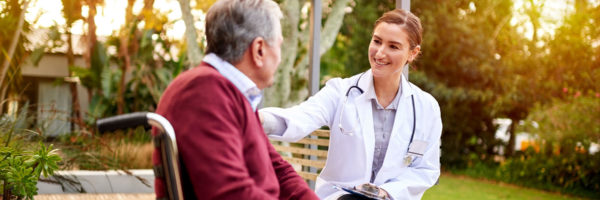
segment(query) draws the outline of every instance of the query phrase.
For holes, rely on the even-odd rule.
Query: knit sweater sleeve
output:
[[[287,163],[273,147],[273,146],[269,144],[269,152],[273,165],[275,171],[280,185],[280,199],[301,199],[312,200],[312,199],[319,200],[318,196],[310,189],[304,179],[300,177],[289,163]]]

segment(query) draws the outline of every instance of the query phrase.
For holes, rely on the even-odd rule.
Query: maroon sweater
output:
[[[184,195],[186,199],[319,199],[288,163],[282,159],[269,142],[252,107],[240,91],[214,68],[205,62],[197,67],[181,74],[171,83],[164,93],[158,105],[157,113],[168,119],[174,128],[179,154]],[[157,197],[163,197],[164,183],[162,179],[155,179],[155,189]],[[158,164],[160,156],[156,149],[153,156],[153,163]]]

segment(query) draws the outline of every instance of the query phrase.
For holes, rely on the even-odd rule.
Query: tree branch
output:
[[[202,53],[197,42],[197,38],[198,38],[194,24],[194,18],[191,12],[190,4],[189,0],[177,0],[179,1],[183,19],[186,27],[185,33],[187,45],[187,53],[190,63],[189,68],[197,66],[201,62],[202,58]]]

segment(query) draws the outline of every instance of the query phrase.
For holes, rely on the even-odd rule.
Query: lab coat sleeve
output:
[[[301,139],[320,127],[330,124],[334,116],[340,96],[343,80],[339,78],[334,78],[326,83],[325,87],[301,104],[286,109],[273,107],[261,109],[260,112],[273,115],[275,117],[280,119],[278,120],[265,120],[265,126],[272,127],[285,127],[284,132],[267,132],[270,138],[277,140],[292,142],[297,141]],[[280,125],[267,124],[270,123],[286,123],[282,126]]]
[[[429,131],[427,141],[431,141],[423,157],[416,160],[409,167],[401,168],[402,172],[395,178],[388,180],[383,184],[378,186],[387,191],[394,200],[409,199],[421,199],[425,191],[434,185],[440,176],[440,141],[442,129],[442,124],[439,107],[435,101],[434,112],[431,127]]]

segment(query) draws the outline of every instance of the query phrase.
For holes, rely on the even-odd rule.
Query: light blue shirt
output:
[[[371,178],[370,182],[373,183],[377,175],[383,164],[385,156],[387,152],[389,142],[394,124],[396,114],[399,102],[400,97],[402,94],[402,86],[400,85],[398,89],[397,93],[395,97],[389,105],[385,108],[378,102],[375,90],[373,85],[371,83],[370,89],[365,91],[367,99],[371,99],[372,105],[373,123],[374,127],[375,139],[375,147],[374,151],[372,167]]]
[[[214,53],[211,53],[206,55],[203,59],[203,61],[211,65],[215,68],[226,78],[233,83],[246,98],[255,112],[262,98],[262,94],[261,91],[253,81],[231,64],[224,60],[223,60]]]

